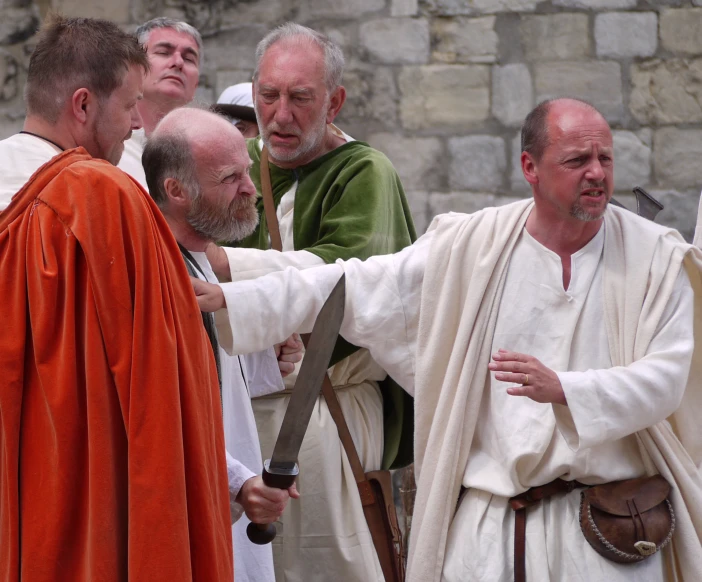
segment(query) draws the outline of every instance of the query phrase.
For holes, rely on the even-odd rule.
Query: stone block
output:
[[[427,19],[401,18],[386,18],[368,21],[361,24],[359,30],[360,45],[368,51],[372,61],[389,64],[422,64],[427,62],[429,58],[429,24]]]
[[[605,9],[619,9],[634,8],[637,4],[637,0],[552,0],[554,6],[569,8],[588,9],[596,10]]]
[[[536,102],[549,98],[567,95],[584,99],[591,103],[601,111],[609,122],[619,121],[623,115],[622,79],[620,66],[617,62],[599,61],[589,61],[587,62],[562,62],[540,63],[535,65],[535,76]]]
[[[51,8],[55,11],[69,17],[80,17],[99,18],[109,20],[121,24],[127,24],[130,20],[129,10],[130,0],[111,0],[108,2],[86,2],[83,0],[51,0]]]
[[[656,218],[655,222],[669,227],[676,228],[688,242],[692,242],[695,229],[700,195],[699,188],[679,191],[671,189],[667,190],[650,190],[649,193],[665,206]]]
[[[0,101],[6,102],[15,98],[19,92],[19,86],[18,75],[19,69],[18,64],[14,57],[6,50],[0,49]]]
[[[702,28],[702,8],[665,9],[660,12],[660,35],[662,48],[681,55],[702,54],[702,36],[699,32]]]
[[[418,0],[391,0],[390,13],[392,17],[413,16],[418,15],[419,8],[419,4]]]
[[[430,65],[419,67],[404,67],[399,75],[400,101],[400,112],[403,126],[408,129],[420,129],[442,127],[447,128],[464,127],[487,120],[490,114],[490,71],[487,65]]]
[[[213,36],[204,39],[204,46],[205,66],[218,70],[253,70],[255,66],[255,48],[258,43],[268,31],[268,27],[263,25],[249,25],[227,30]]]
[[[633,64],[631,68],[631,91],[629,108],[636,120],[643,124],[662,124],[702,122],[702,59],[671,59],[669,60],[656,60]]]
[[[370,68],[354,70],[347,70],[344,74],[343,83],[347,91],[347,98],[336,123],[342,126],[363,124],[371,126],[373,132],[377,132],[384,129],[397,130],[398,114],[397,108],[398,94],[392,69],[385,67]]]
[[[367,13],[380,11],[385,8],[386,0],[344,0],[342,3],[337,0],[308,0],[302,3],[301,14],[302,18],[297,18],[294,20],[303,22],[309,18],[340,18],[345,17],[357,19],[362,15]]]
[[[459,192],[453,191],[448,193],[436,192],[429,193],[429,212],[430,222],[437,215],[452,212],[471,214],[485,208],[500,206],[514,202],[520,199],[519,197],[501,196],[490,193],[478,192]]]
[[[527,60],[538,62],[544,61],[577,59],[589,57],[590,51],[590,39],[588,27],[588,15],[579,13],[563,13],[559,14],[537,15],[523,16],[520,25],[520,36],[525,55]]]
[[[657,16],[655,12],[610,12],[596,15],[595,20],[594,32],[597,56],[602,57],[612,57],[618,59],[636,57],[651,57],[657,50],[657,33],[658,29]]]
[[[390,133],[382,133],[369,136],[368,141],[371,145],[386,154],[393,164],[397,171],[405,188],[410,189],[435,189],[440,187],[441,183],[442,144],[440,138],[430,137],[425,138],[417,137],[404,137]]]
[[[39,26],[39,9],[32,3],[28,6],[19,5],[16,1],[13,6],[2,6],[2,19],[0,19],[0,45],[14,44],[26,40],[35,34]]]
[[[252,2],[241,1],[237,2],[223,2],[223,9],[216,20],[216,31],[237,27],[243,24],[262,24],[272,27],[272,23],[276,23],[283,22],[290,19],[290,0],[267,0],[263,2],[256,1]],[[208,3],[202,3],[204,7],[209,8]],[[188,2],[191,8],[194,3]]]
[[[487,135],[471,135],[473,136],[458,137],[449,139],[448,146],[450,159],[449,176],[449,185],[451,189],[496,192],[502,188],[504,175],[507,167],[505,144],[503,138]]]
[[[520,126],[526,116],[534,106],[533,99],[533,85],[530,72],[525,64],[517,63],[503,66],[494,66],[492,72],[492,114],[506,126]]]
[[[431,14],[443,16],[468,15],[494,14],[504,12],[532,12],[543,0],[473,0],[469,1],[463,0],[426,0],[422,3]]]
[[[635,186],[646,186],[650,183],[651,167],[651,147],[645,143],[634,132],[621,130],[613,132],[614,154],[614,186],[616,191],[629,191]]]
[[[657,130],[654,135],[654,164],[655,180],[657,185],[664,188],[695,188],[699,190],[702,183],[702,134],[702,130],[690,129],[680,129],[669,127]]]
[[[429,193],[425,191],[409,190],[405,190],[405,193],[413,220],[416,231],[419,237],[425,232],[428,226],[429,220]]]
[[[494,29],[495,21],[495,16],[476,18],[466,18],[462,17],[448,18],[436,18],[432,20],[431,28],[432,48],[432,60],[436,62],[453,63],[491,63],[497,61],[498,49],[498,35]]]

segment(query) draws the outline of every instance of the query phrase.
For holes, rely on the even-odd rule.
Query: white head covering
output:
[[[225,104],[246,106],[253,108],[252,87],[252,82],[245,82],[230,86],[224,90],[217,100],[217,104]],[[236,124],[241,119],[232,119],[232,123]]]

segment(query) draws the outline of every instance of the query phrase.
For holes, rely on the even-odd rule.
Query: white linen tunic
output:
[[[124,142],[124,148],[122,156],[117,166],[132,177],[139,182],[142,187],[148,192],[148,187],[142,162],[142,156],[147,139],[143,127],[142,129],[134,130],[130,139]]]
[[[326,582],[330,580],[349,582],[383,582],[383,577],[363,511],[355,480],[324,398],[320,397],[316,403],[298,458],[300,473],[297,483],[301,498],[290,502],[279,522],[279,535],[273,542],[277,582]],[[367,350],[360,350],[330,368],[329,374],[362,464],[366,471],[379,469],[382,461],[383,443],[383,404],[377,382],[385,378],[386,373],[372,358]],[[287,191],[276,208],[283,252],[241,248],[227,248],[233,280],[242,280],[289,266],[304,268],[324,265],[324,261],[312,253],[294,248],[293,221],[297,182]],[[253,406],[264,458],[270,458],[289,402],[289,394],[297,377],[298,369],[284,380],[288,391],[253,400]],[[348,141],[354,141],[349,136],[337,130]],[[230,309],[237,310],[237,304],[229,303]]]
[[[222,403],[230,498],[230,507],[233,521],[232,532],[234,551],[235,581],[240,582],[275,582],[271,546],[251,544],[246,535],[246,528],[250,522],[243,512],[243,507],[235,501],[241,487],[246,480],[262,472],[262,462],[258,437],[251,405],[250,397],[267,394],[284,388],[276,357],[272,348],[243,356],[230,356],[220,346],[219,350],[222,384]],[[190,252],[206,276],[206,280],[216,283],[217,279],[204,252]],[[196,271],[199,278],[203,278],[201,273]]]
[[[28,134],[18,133],[0,142],[0,211],[4,210],[10,203],[12,198],[38,169],[58,154],[61,153],[61,149],[42,139]]]
[[[664,419],[677,407],[685,387],[692,354],[692,291],[686,273],[679,274],[673,294],[646,357],[626,367],[611,368],[602,301],[602,231],[573,257],[569,290],[563,290],[561,260],[524,232],[510,264],[493,345],[534,355],[558,372],[569,406],[547,405],[505,394],[506,385],[487,377],[489,389],[462,482],[468,489],[450,528],[443,580],[507,581],[513,579],[512,562],[514,517],[506,498],[560,477],[592,484],[643,475],[642,460],[633,433]],[[347,274],[346,309],[341,334],[349,341],[369,348],[378,362],[413,394],[417,336],[423,276],[433,234],[429,232],[412,246],[396,254],[300,271],[290,269],[259,280],[224,287],[230,301],[249,302],[249,312],[258,312],[257,301],[270,310],[274,296],[276,308],[267,332],[284,336],[291,328],[309,331],[316,314],[343,271]],[[660,555],[634,566],[615,565],[593,552],[580,532],[577,516],[580,493],[576,490],[568,496],[556,496],[527,511],[527,574],[529,580],[646,581],[663,579]],[[231,326],[241,325],[237,314],[230,311]],[[249,337],[253,349],[257,338]]]

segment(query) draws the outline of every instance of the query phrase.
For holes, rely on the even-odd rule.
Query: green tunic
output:
[[[276,209],[282,197],[298,182],[294,200],[293,223],[294,250],[307,250],[330,264],[339,259],[357,258],[363,260],[371,256],[397,252],[417,239],[408,204],[399,178],[388,157],[363,142],[351,141],[303,166],[288,171],[269,163],[274,202]],[[380,384],[383,395],[385,423],[384,467],[402,466],[412,461],[413,415],[412,398],[389,378]],[[262,199],[258,200],[260,224],[254,233],[240,242],[239,246],[268,249],[270,245]],[[260,175],[260,151],[255,138],[246,141],[252,162],[251,177],[260,194],[261,190]],[[341,338],[336,347],[332,364],[355,352],[356,348]]]

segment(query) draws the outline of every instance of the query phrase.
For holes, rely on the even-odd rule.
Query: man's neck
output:
[[[176,218],[164,213],[164,215],[175,238],[179,244],[189,251],[194,252],[204,252],[207,246],[211,241],[198,235],[187,222]]]
[[[66,129],[60,120],[55,124],[52,125],[45,120],[35,116],[28,116],[23,125],[23,131],[39,136],[65,150],[73,148],[78,145],[71,132]]]
[[[271,162],[282,169],[293,169],[307,164],[323,156],[337,148],[347,143],[346,139],[335,130],[331,124],[327,124],[325,136],[320,145],[315,151],[299,159],[288,161],[278,161],[271,157]]]
[[[526,222],[526,230],[531,236],[546,248],[556,253],[561,258],[563,289],[568,290],[571,278],[571,256],[582,248],[596,236],[602,226],[604,219],[600,219],[595,221],[567,220],[550,215],[545,211],[540,209],[535,205]]]
[[[175,103],[172,101],[161,101],[145,98],[136,105],[141,116],[146,137],[149,137],[159,122],[169,113],[179,107],[186,105],[185,103]]]

